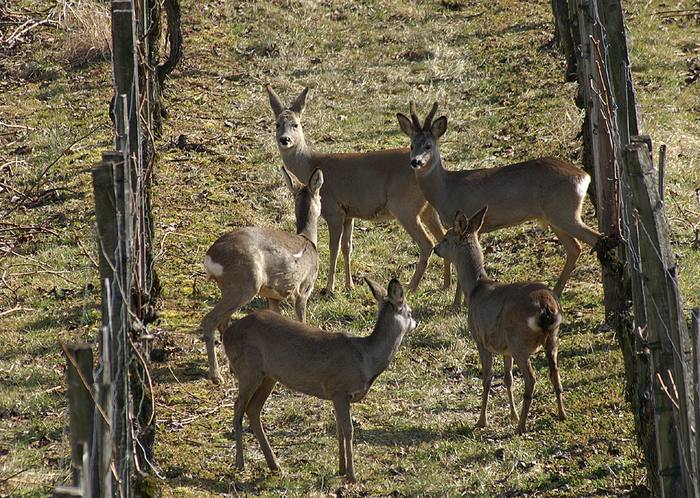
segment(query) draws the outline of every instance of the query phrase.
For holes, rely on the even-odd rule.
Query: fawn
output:
[[[526,421],[534,392],[536,378],[529,357],[543,345],[546,351],[551,380],[557,401],[559,419],[565,419],[565,413],[562,400],[562,387],[558,370],[557,355],[558,330],[563,317],[556,296],[543,284],[532,282],[501,284],[489,279],[484,270],[484,259],[478,236],[488,211],[485,206],[468,220],[462,212],[458,211],[454,221],[454,225],[434,248],[436,254],[451,261],[456,268],[459,280],[469,307],[468,326],[477,345],[483,370],[483,387],[481,411],[477,426],[484,427],[488,426],[487,407],[493,372],[493,354],[503,354],[505,371],[504,382],[508,393],[511,418],[518,423],[518,433],[526,432]],[[512,371],[513,359],[522,372],[525,386],[523,403],[519,420],[515,409],[512,390]]]
[[[362,400],[375,380],[391,363],[402,341],[404,334],[413,330],[417,324],[413,319],[401,285],[395,278],[390,281],[387,290],[365,278],[378,304],[378,313],[375,328],[369,336],[355,337],[343,333],[329,332],[297,322],[268,311],[258,311],[232,323],[223,333],[222,340],[231,369],[238,381],[239,391],[234,407],[233,427],[236,441],[236,467],[243,470],[242,419],[246,413],[270,469],[277,470],[279,465],[266,437],[260,418],[261,409],[278,381],[296,391],[333,401],[339,449],[339,474],[347,476],[348,481],[355,482],[353,458],[353,430],[350,403]]]
[[[217,384],[222,382],[215,350],[215,328],[223,332],[232,313],[249,302],[257,295],[267,298],[269,308],[279,313],[279,301],[292,299],[298,320],[305,322],[306,304],[314,286],[318,271],[317,226],[321,208],[320,191],[325,179],[319,168],[311,174],[307,187],[283,167],[282,170],[287,184],[295,199],[296,235],[281,230],[253,227],[240,228],[221,236],[208,250],[204,260],[204,264],[208,277],[216,282],[221,291],[222,298],[203,319],[200,328],[206,343],[210,379]]]

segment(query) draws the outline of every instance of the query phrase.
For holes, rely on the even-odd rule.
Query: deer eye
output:
[[[292,128],[296,129],[297,127],[298,129],[298,123],[297,125],[296,123],[292,125]]]
[[[279,129],[281,125],[278,121],[276,124],[276,128]]]
[[[426,144],[425,146],[425,150],[429,150],[433,147],[429,144]]]

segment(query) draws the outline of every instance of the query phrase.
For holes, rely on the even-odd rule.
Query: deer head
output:
[[[482,249],[479,242],[479,231],[483,223],[488,208],[485,206],[471,217],[468,220],[462,211],[458,211],[455,217],[453,225],[447,232],[443,238],[434,248],[434,252],[441,257],[460,266],[457,262],[459,258],[465,258],[460,261],[466,261],[466,266],[470,275],[478,279],[483,273],[484,261]]]
[[[265,87],[268,94],[270,104],[276,120],[276,143],[281,152],[286,152],[292,150],[301,144],[305,144],[304,134],[301,124],[301,117],[305,106],[305,102],[309,89],[308,87],[304,88],[289,107],[285,107],[282,103],[279,97],[269,85]]]
[[[447,125],[447,118],[443,115],[433,122],[434,117],[438,107],[438,102],[435,102],[431,110],[426,117],[422,126],[417,115],[415,102],[411,101],[410,105],[411,115],[411,119],[400,113],[396,114],[401,129],[411,140],[410,166],[421,173],[430,171],[440,160],[440,156],[438,140],[445,133]]]

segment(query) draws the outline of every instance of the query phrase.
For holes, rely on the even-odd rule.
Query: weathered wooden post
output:
[[[67,359],[67,368],[66,372],[69,415],[69,426],[71,438],[71,457],[73,481],[76,486],[90,477],[88,472],[83,466],[83,458],[89,458],[92,441],[94,422],[93,381],[93,357],[90,345],[82,343],[63,345],[63,349]]]
[[[647,144],[633,143],[625,148],[625,174],[631,190],[639,228],[639,251],[647,322],[648,346],[651,351],[652,371],[659,376],[653,386],[653,403],[655,416],[658,459],[659,496],[673,497],[682,496],[694,496],[696,492],[692,474],[695,470],[694,455],[690,443],[690,423],[691,415],[687,390],[688,380],[685,354],[689,349],[687,329],[682,312],[675,273],[675,263],[670,249],[668,225],[659,195],[652,161]],[[674,386],[677,393],[673,400],[665,383]]]

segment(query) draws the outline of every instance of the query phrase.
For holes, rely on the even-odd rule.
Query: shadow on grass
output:
[[[355,432],[355,440],[368,443],[372,445],[379,446],[411,445],[443,439],[450,436],[441,431],[438,432],[428,428],[417,426],[412,426],[402,429],[386,429],[382,428],[370,429],[366,429],[358,428]]]
[[[186,475],[191,469],[177,466],[167,470],[166,475],[171,483],[170,486],[179,486],[191,489],[198,489],[208,494],[227,495],[242,493],[245,494],[250,493],[257,494],[261,484],[269,478],[269,472],[261,470],[261,474],[249,480],[241,480],[236,478],[236,473],[235,469],[217,479],[204,477],[190,476]],[[170,477],[175,475],[179,477]]]
[[[46,331],[52,329],[73,329],[83,324],[83,318],[92,310],[98,309],[98,305],[93,303],[86,305],[82,303],[64,308],[64,312],[60,313],[42,313],[34,320],[23,326],[22,330],[28,333]]]
[[[201,358],[195,358],[182,361],[175,365],[168,367],[167,363],[158,364],[157,368],[153,369],[152,373],[152,377],[155,382],[159,384],[187,383],[202,379],[208,379],[208,368],[206,362],[206,355]],[[219,367],[227,368],[226,364]]]

